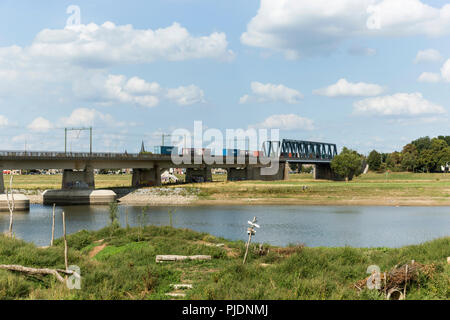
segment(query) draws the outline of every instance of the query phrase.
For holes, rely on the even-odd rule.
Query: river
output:
[[[187,207],[157,207],[119,206],[120,224],[125,227],[127,218],[130,226],[139,226],[140,222],[159,226],[170,224],[170,211],[174,211],[172,215],[172,225],[177,228],[188,228],[232,240],[246,240],[247,221],[256,216],[261,227],[256,233],[253,241],[275,245],[302,244],[313,247],[321,246],[334,247],[346,246],[361,247],[398,247],[406,245],[417,244],[433,239],[450,235],[450,207],[397,207],[343,206],[209,206]],[[32,205],[28,213],[14,213],[14,231],[17,237],[41,246],[48,245],[51,237],[51,206]],[[62,237],[61,214],[63,209],[67,217],[67,233],[73,233],[83,229],[90,230],[97,230],[109,224],[109,206],[66,206],[56,208],[57,224],[56,237]],[[7,232],[9,224],[9,213],[0,213],[0,232]]]

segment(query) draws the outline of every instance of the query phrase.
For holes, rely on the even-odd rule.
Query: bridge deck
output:
[[[163,168],[175,167],[182,168],[191,168],[209,166],[217,168],[237,168],[248,165],[257,166],[268,166],[270,160],[274,161],[277,160],[282,163],[287,162],[303,163],[307,164],[324,163],[329,163],[332,159],[326,159],[309,155],[305,157],[294,157],[291,155],[281,156],[277,159],[269,159],[265,157],[243,156],[225,157],[227,156],[211,156],[200,161],[195,161],[193,156],[191,163],[174,164],[171,155],[151,154],[113,153],[84,153],[72,152],[68,153],[60,152],[52,152],[38,151],[34,152],[16,151],[0,151],[0,166],[4,169],[83,169],[87,165],[98,169],[121,168],[150,168],[157,164]]]

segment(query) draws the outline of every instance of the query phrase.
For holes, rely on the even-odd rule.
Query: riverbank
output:
[[[347,205],[386,206],[450,206],[450,174],[389,173],[385,174],[370,173],[356,178],[349,182],[342,182],[314,180],[310,174],[291,174],[288,181],[274,181],[270,182],[252,181],[226,182],[226,175],[213,175],[214,182],[210,183],[167,185],[163,187],[135,189],[130,188],[131,180],[131,175],[99,175],[95,176],[97,188],[105,188],[114,190],[118,195],[118,200],[123,204],[148,205],[248,205],[259,204],[276,205],[280,204],[295,205]],[[40,195],[45,188],[54,189],[59,188],[61,176],[15,176],[14,185],[19,191],[26,193],[30,199],[31,203],[43,203]]]
[[[419,245],[393,249],[381,248],[363,249],[346,247],[342,248],[311,248],[300,246],[282,247],[263,246],[261,251],[257,244],[251,244],[247,264],[241,265],[246,246],[243,241],[229,241],[203,233],[168,227],[143,226],[135,228],[107,228],[94,232],[83,231],[68,236],[69,264],[79,266],[81,271],[81,290],[70,290],[51,276],[28,276],[15,272],[0,270],[0,299],[175,299],[174,294],[178,294],[181,299],[322,299],[384,299],[384,294],[363,288],[357,289],[354,284],[368,276],[366,272],[369,265],[378,265],[382,271],[388,271],[398,265],[414,262],[433,266],[431,275],[421,274],[419,282],[410,282],[407,287],[407,299],[433,299],[448,300],[450,296],[450,266],[446,260],[450,253],[450,237],[442,238]],[[64,246],[60,238],[52,248],[39,248],[29,243],[0,236],[0,264],[21,265],[29,267],[64,269]],[[168,254],[183,255],[210,255],[212,260],[200,261],[187,261],[156,263],[156,256]],[[175,290],[173,284],[187,284],[193,288],[185,290]]]

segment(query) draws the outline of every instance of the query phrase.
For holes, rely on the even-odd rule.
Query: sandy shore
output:
[[[282,205],[325,206],[450,206],[450,201],[422,199],[412,199],[408,200],[402,199],[393,199],[389,198],[383,199],[353,199],[331,200],[321,199],[315,200],[307,200],[292,198],[267,198],[263,199],[228,199],[206,200],[199,200],[194,203],[196,205]]]
[[[450,199],[439,198],[437,199],[399,199],[387,197],[371,199],[367,198],[349,199],[319,199],[279,198],[250,198],[228,199],[201,199],[194,195],[179,195],[175,194],[161,195],[162,194],[128,193],[130,194],[118,195],[118,200],[120,204],[133,205],[144,205],[157,206],[161,205],[174,206],[196,206],[219,205],[301,205],[358,206],[450,206]],[[43,204],[42,195],[27,195],[31,204]]]

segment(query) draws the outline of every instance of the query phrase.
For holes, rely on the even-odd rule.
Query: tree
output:
[[[413,173],[418,166],[418,155],[417,148],[412,144],[408,144],[403,148],[402,153],[402,159],[401,164],[403,169],[409,171],[413,171]]]
[[[428,172],[428,173],[432,171],[436,166],[436,160],[433,153],[431,149],[426,149],[419,153],[418,163],[422,170]]]
[[[428,136],[417,139],[411,143],[416,147],[416,148],[419,153],[423,151],[424,150],[429,149],[431,146],[431,140]]]
[[[427,172],[438,171],[440,170],[440,166],[445,165],[447,157],[446,156],[446,148],[448,148],[447,143],[443,140],[434,137],[431,141],[429,149],[423,150],[421,154],[421,161],[425,168]]]
[[[298,163],[289,163],[290,170],[297,173],[301,172],[302,165]]]
[[[374,151],[371,151],[368,157],[368,161],[369,169],[373,171],[379,171],[382,161],[382,157],[380,153],[379,154],[376,150],[372,150]]]
[[[394,171],[399,171],[401,166],[401,162],[402,158],[401,153],[395,151],[389,154],[388,155],[386,159],[386,164],[388,169],[390,169]]]
[[[450,136],[438,136],[438,140],[439,139],[446,141],[447,145],[450,146]]]
[[[331,167],[336,174],[345,178],[346,181],[350,180],[354,177],[352,176],[361,174],[362,158],[357,152],[350,149],[344,147],[342,151],[339,155],[335,156],[331,163]]]
[[[450,164],[450,146],[449,146],[439,151],[439,153],[437,155],[437,169],[441,169],[439,168],[442,167],[446,168],[447,165]],[[445,172],[445,169],[444,170]]]

